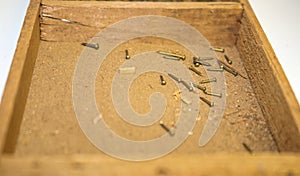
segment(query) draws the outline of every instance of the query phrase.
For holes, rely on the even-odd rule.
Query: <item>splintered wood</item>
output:
[[[112,6],[110,2],[105,2],[99,3],[92,1],[68,2],[68,3],[61,1],[62,2],[43,0],[41,8],[41,39],[47,41],[73,42],[71,41],[85,42],[90,39],[102,29],[123,19],[141,15],[159,15],[169,17],[173,17],[183,21],[193,26],[197,29],[209,40],[212,45],[222,43],[222,46],[227,46],[235,44],[237,34],[240,26],[237,22],[240,18],[243,10],[242,5],[238,3],[226,2],[217,4],[190,2],[175,3],[169,2],[149,2],[147,6],[142,2],[120,2],[116,3]],[[73,23],[63,22],[63,21],[59,19],[64,19],[75,22]],[[135,7],[129,10],[128,11],[127,6]]]

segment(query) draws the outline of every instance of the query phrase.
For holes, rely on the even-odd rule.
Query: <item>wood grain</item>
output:
[[[300,151],[300,110],[299,105],[279,62],[267,38],[257,20],[248,2],[243,0],[245,10],[243,16],[241,30],[240,28],[237,44],[239,50],[246,69],[251,81],[260,105],[269,124],[274,137],[280,150],[285,151]]]
[[[181,149],[180,153],[175,152],[160,159],[144,162],[133,162],[121,161],[102,154],[91,145],[77,127],[73,136],[74,142],[64,137],[71,135],[66,131],[62,131],[67,127],[63,124],[68,122],[68,116],[60,115],[62,130],[58,139],[52,136],[51,140],[42,138],[44,134],[50,134],[50,129],[41,135],[40,141],[35,138],[31,138],[36,148],[30,147],[31,154],[25,146],[23,155],[7,154],[15,151],[16,144],[23,115],[24,109],[29,108],[26,115],[28,127],[25,122],[22,126],[25,130],[35,126],[35,121],[30,121],[33,117],[37,117],[45,124],[38,127],[37,133],[41,132],[40,128],[45,127],[50,124],[53,130],[58,127],[57,123],[46,123],[52,118],[51,114],[61,113],[72,114],[71,106],[65,106],[64,102],[68,102],[66,90],[62,85],[67,84],[67,90],[72,89],[67,79],[59,79],[66,75],[71,81],[71,75],[66,73],[67,69],[72,69],[76,56],[66,60],[61,53],[72,55],[78,54],[82,49],[79,42],[88,40],[96,33],[108,25],[122,19],[132,16],[150,14],[163,15],[178,18],[192,25],[205,35],[213,45],[229,46],[229,52],[233,53],[240,69],[244,71],[236,47],[240,54],[252,85],[249,92],[242,92],[246,94],[250,93],[251,100],[245,95],[241,95],[243,99],[241,107],[245,106],[247,101],[251,101],[252,106],[245,113],[245,119],[257,103],[252,92],[252,86],[255,91],[260,107],[257,107],[258,113],[252,113],[250,127],[245,127],[243,119],[240,124],[232,113],[228,111],[223,119],[227,122],[226,126],[234,125],[235,133],[243,134],[240,129],[257,128],[259,121],[255,121],[255,114],[261,115],[260,108],[261,108],[269,124],[278,146],[282,151],[299,152],[300,148],[300,116],[299,105],[279,63],[247,0],[242,0],[243,6],[238,3],[199,3],[105,2],[85,2],[43,1],[41,13],[55,17],[77,21],[81,24],[68,24],[45,17],[41,19],[41,29],[39,18],[40,0],[31,0],[12,65],[0,108],[0,175],[18,175],[22,176],[33,175],[155,175],[279,175],[288,176],[300,174],[300,153],[284,153],[279,155],[275,153],[256,153],[252,155],[239,152],[243,149],[236,145],[243,139],[234,134],[236,138],[232,137],[230,133],[217,134],[215,139],[206,146],[211,153],[196,154],[196,150],[187,152],[190,146]],[[57,145],[59,151],[59,142],[64,141],[73,144],[78,144],[77,148],[71,152],[76,153],[85,153],[78,155],[65,155],[56,151],[45,151],[42,147],[52,148],[48,145]],[[46,97],[49,92],[56,96],[62,94],[61,101],[51,103],[60,109],[53,111],[47,106]],[[239,81],[232,78],[229,90],[236,92],[240,90]],[[39,67],[35,67],[38,49],[45,60],[41,60]],[[40,80],[32,74],[33,70],[51,80]],[[229,95],[230,106],[234,107],[237,96]],[[41,107],[36,107],[38,111],[33,113],[31,108],[42,101],[46,103]],[[33,89],[31,99],[27,99],[29,88]],[[234,152],[234,154],[223,154],[219,151]],[[236,142],[227,141],[224,137],[225,135]],[[248,80],[244,80],[243,85],[249,85]],[[48,119],[44,117],[45,112],[49,112]],[[59,88],[50,91],[55,85]],[[37,91],[39,89],[47,90],[45,92]],[[32,115],[35,113],[42,113],[37,116]],[[262,146],[262,150],[270,146]],[[196,139],[196,134],[190,138]],[[44,41],[40,43],[40,37]],[[60,52],[53,54],[55,50]],[[65,70],[59,73],[59,69]],[[262,133],[258,129],[257,134]],[[37,80],[31,82],[32,78]],[[61,48],[56,50],[56,46]],[[87,150],[82,152],[82,148]],[[259,141],[255,145],[259,145]]]
[[[210,41],[212,45],[216,45],[229,46],[234,44],[236,40],[236,35],[239,29],[240,25],[239,23],[243,9],[239,3],[231,2],[210,3],[192,2],[183,2],[179,3],[165,2],[96,2],[90,1],[86,2],[82,1],[43,1],[42,6],[41,31],[41,39],[48,41],[74,41],[83,42],[90,39],[104,28],[123,19],[136,16],[145,15],[158,15],[177,18],[191,25],[197,29]],[[74,21],[80,24],[71,24],[45,16],[49,16],[61,19],[65,19]]]
[[[32,0],[29,6],[18,43],[17,48],[13,60],[8,78],[0,107],[0,158],[3,151],[8,152],[12,152],[14,151],[17,138],[24,110],[28,92],[30,84],[35,61],[37,55],[40,38],[39,37],[39,21],[38,16],[40,0]]]
[[[87,138],[79,127],[73,105],[72,90],[72,82],[75,68],[81,53],[84,48],[79,42],[49,42],[41,41],[24,114],[15,156],[38,155],[57,155],[82,153],[87,154],[93,153],[97,154],[101,153]],[[245,142],[255,152],[278,152],[275,144],[251,87],[249,80],[234,76],[226,72],[226,106],[224,117],[216,134],[206,146],[199,148],[198,143],[200,135],[208,117],[209,108],[204,102],[200,102],[200,113],[193,131],[193,135],[188,137],[186,141],[172,153],[181,154],[191,153],[196,154],[214,153],[224,151],[229,153],[238,152],[247,152],[241,143]],[[114,75],[120,66],[125,62],[124,52],[127,48],[130,55],[134,56],[144,52],[162,50],[181,53],[186,55],[187,59],[181,62],[187,68],[192,62],[192,54],[178,43],[153,37],[145,37],[125,42],[112,50],[100,67],[95,80],[95,96],[98,108],[101,113],[106,124],[117,134],[127,139],[134,140],[148,140],[156,138],[165,133],[158,122],[150,126],[144,127],[133,125],[124,121],[117,112],[111,99],[111,86]],[[131,104],[135,111],[142,113],[150,112],[149,97],[154,92],[161,92],[168,101],[165,113],[161,118],[168,126],[176,119],[180,101],[176,100],[173,95],[177,88],[169,77],[163,74],[168,83],[162,87],[159,82],[159,73],[149,73],[141,75],[131,83],[129,95]],[[246,74],[236,47],[225,47],[226,54],[232,58],[233,65],[241,74]],[[192,73],[196,82],[208,78],[203,67],[198,67],[204,75],[200,77]],[[203,96],[208,99],[212,98],[199,91],[199,96]],[[203,84],[209,90],[212,85]],[[223,60],[223,54],[218,57]]]
[[[224,154],[212,155],[179,155],[174,158],[165,157],[160,159],[153,160],[145,162],[131,162],[118,160],[113,158],[94,155],[72,155],[68,156],[36,157],[29,157],[17,158],[10,156],[5,156],[0,167],[0,172],[2,176],[15,175],[22,176],[37,175],[50,176],[54,175],[61,176],[66,175],[79,176],[86,175],[90,176],[103,175],[136,175],[151,176],[155,175],[159,176],[163,175],[194,176],[202,175],[219,176],[219,175],[230,176],[236,175],[251,176],[264,175],[268,176],[272,175],[281,176],[300,175],[300,166],[299,168],[300,159],[299,155],[287,154],[283,155],[265,154],[261,154],[254,156],[244,155],[239,153],[231,155]]]

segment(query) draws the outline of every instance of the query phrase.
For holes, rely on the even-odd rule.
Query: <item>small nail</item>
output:
[[[232,64],[232,62],[227,55],[224,55],[224,57],[228,64]]]
[[[183,60],[187,59],[186,58],[186,56],[185,55],[181,55],[172,53],[170,53],[163,51],[157,51],[157,53],[167,56],[179,58]]]
[[[221,99],[222,95],[221,93],[216,93],[208,91],[204,91],[205,94],[213,96],[220,97]]]
[[[99,47],[98,43],[81,43],[81,45],[88,47],[93,48],[97,50],[99,49]]]
[[[172,131],[162,122],[164,121],[160,121],[160,126],[167,132],[172,136],[174,135],[174,131]]]
[[[224,65],[221,65],[221,69],[222,68],[226,71],[234,75],[235,76],[239,75],[238,74],[238,72],[232,69],[231,68]]]
[[[242,143],[242,144],[246,151],[247,151],[251,154],[252,154],[252,150],[250,148],[246,143]]]
[[[196,64],[198,68],[199,65],[207,66],[211,66],[211,64],[207,62],[205,62],[202,60],[199,59],[201,58],[193,57],[193,62],[196,67]]]
[[[208,68],[207,71],[212,71],[223,72],[223,68]]]
[[[170,77],[179,83],[182,81],[181,78],[179,78],[176,76],[170,73],[168,73],[169,78]]]
[[[130,59],[130,57],[128,53],[128,52],[127,48],[125,51],[126,57],[124,58],[129,59]]]
[[[167,56],[163,56],[164,59],[177,60],[182,60],[180,58]]]
[[[211,102],[205,98],[200,96],[200,99],[211,107],[215,106],[214,105],[214,104],[215,103]]]
[[[224,62],[220,60],[218,60],[218,64],[219,63],[221,68],[222,68],[226,71],[234,75],[235,76],[239,75],[239,74],[235,69],[228,65]]]
[[[200,81],[200,84],[208,83],[213,82],[217,82],[217,80],[214,76],[213,78],[211,78]]]
[[[160,79],[161,85],[166,85],[166,81],[165,81],[163,76],[161,75],[160,74]]]
[[[203,91],[207,90],[206,89],[206,87],[201,86],[195,83],[193,83],[193,86]]]
[[[198,58],[200,61],[211,60],[216,59],[212,57],[200,57]]]
[[[202,76],[202,73],[192,66],[190,66],[189,69],[195,73],[200,76]]]
[[[193,87],[185,81],[181,81],[181,82],[189,91],[193,91]]]
[[[224,53],[225,51],[225,49],[218,47],[211,47],[211,50],[218,52],[220,52]]]

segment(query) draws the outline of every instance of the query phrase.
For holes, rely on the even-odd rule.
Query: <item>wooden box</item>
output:
[[[143,175],[276,175],[289,176],[300,175],[300,113],[299,105],[283,71],[272,49],[247,0],[236,2],[110,2],[88,1],[69,1],[31,0],[17,47],[0,107],[0,175]],[[80,43],[89,41],[95,34],[109,25],[122,19],[141,15],[161,15],[179,19],[198,29],[212,45],[224,47],[227,53],[232,59],[234,67],[248,79],[237,77],[225,72],[227,87],[227,104],[222,122],[216,134],[206,146],[200,148],[197,143],[207,117],[201,114],[191,136],[179,147],[168,155],[152,160],[139,162],[123,161],[106,155],[91,144],[78,125],[72,103],[72,77],[80,54],[84,48]],[[131,55],[150,49],[161,49],[183,52],[184,50],[171,41],[164,41],[150,37],[121,44],[114,52],[117,55],[124,56],[123,50],[127,47]],[[150,132],[140,129],[136,132],[131,130],[122,122],[108,119],[108,123],[119,134],[131,139],[146,139],[152,134],[159,135],[165,132],[159,126]],[[98,103],[109,102],[105,94],[98,89],[99,84],[108,81],[102,76],[97,76],[96,90]],[[133,95],[133,104],[140,113],[146,111],[148,106]],[[159,90],[171,97],[173,92],[155,85],[151,88]],[[118,60],[114,59],[103,70],[116,67]],[[104,117],[114,113],[104,103]],[[204,114],[208,112],[208,106],[201,102]],[[133,92],[138,94],[145,90],[135,87]],[[107,74],[106,78],[110,78],[110,73],[102,72],[100,68],[99,74]],[[151,75],[147,80],[153,81]],[[168,77],[166,82],[171,82]],[[143,85],[143,80],[138,80]]]

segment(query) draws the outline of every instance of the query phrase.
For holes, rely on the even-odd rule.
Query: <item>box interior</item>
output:
[[[75,116],[72,99],[72,83],[74,71],[80,55],[84,48],[80,42],[87,42],[100,30],[113,23],[129,17],[141,15],[159,15],[177,18],[193,26],[203,34],[212,46],[219,46],[225,48],[225,52],[232,60],[232,66],[247,78],[247,79],[224,72],[226,80],[226,98],[227,104],[222,122],[215,135],[208,144],[203,147],[198,146],[199,137],[207,119],[209,108],[206,103],[200,102],[201,113],[191,136],[179,147],[169,155],[184,154],[224,153],[249,153],[243,144],[245,144],[255,153],[265,152],[298,151],[299,147],[297,139],[298,133],[296,125],[291,118],[282,123],[280,118],[270,112],[282,114],[281,110],[273,109],[276,105],[272,97],[264,92],[266,86],[273,83],[275,88],[270,90],[276,92],[277,80],[271,80],[260,88],[261,82],[268,79],[265,75],[272,75],[269,65],[264,65],[266,61],[260,50],[259,41],[248,20],[249,16],[245,14],[242,3],[235,2],[193,3],[188,2],[176,3],[148,3],[146,8],[142,2],[121,3],[103,2],[42,1],[38,23],[39,34],[38,51],[34,66],[28,94],[17,139],[12,150],[5,150],[6,153],[12,153],[16,156],[42,155],[81,154],[104,154],[91,143],[81,130]],[[165,134],[158,122],[148,128],[132,126],[121,120],[113,108],[110,95],[110,85],[114,73],[124,61],[124,52],[127,48],[131,56],[145,51],[166,50],[185,54],[188,58],[182,63],[188,67],[192,62],[193,55],[184,47],[172,41],[154,37],[144,37],[128,41],[115,48],[108,56],[98,72],[96,79],[95,90],[97,105],[108,125],[119,135],[129,139],[140,140],[147,140]],[[130,94],[132,106],[140,113],[145,113],[149,111],[148,96],[154,91],[161,91],[169,101],[163,121],[171,123],[176,115],[175,109],[179,106],[180,101],[176,100],[172,94],[177,91],[169,77],[165,76],[168,83],[165,87],[161,86],[157,80],[159,74],[155,72],[139,76],[133,83],[130,90]],[[207,78],[207,75],[200,77],[193,73],[194,78],[198,81]],[[79,22],[75,24],[65,23],[60,20],[65,19]],[[223,53],[216,53],[220,60],[224,60]],[[287,124],[291,124],[290,129],[286,128]],[[200,71],[204,72],[204,68],[200,66]],[[263,65],[256,66],[253,62]],[[207,95],[199,94],[209,99]],[[296,133],[294,137],[288,134]]]

